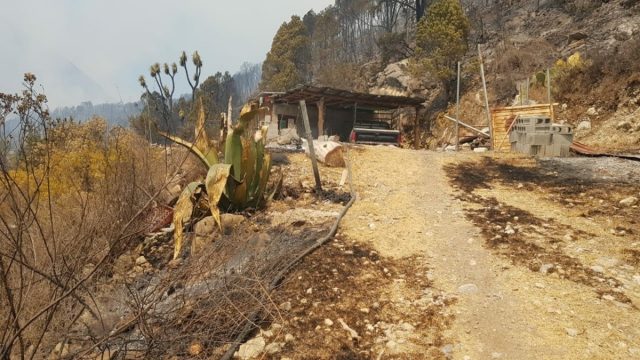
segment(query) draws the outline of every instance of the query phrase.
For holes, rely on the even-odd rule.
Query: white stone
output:
[[[147,259],[143,256],[139,256],[135,261],[135,264],[140,266],[148,263]]]
[[[504,233],[508,235],[512,235],[515,234],[515,231],[511,225],[507,225],[505,228]]]
[[[589,116],[594,116],[598,114],[598,113],[595,107],[591,107],[587,110],[586,114]]]
[[[547,274],[548,272],[554,268],[554,265],[552,264],[544,264],[540,267],[539,272],[543,274]]]
[[[247,360],[256,358],[262,353],[265,348],[266,343],[263,337],[259,336],[246,342],[245,344],[241,345],[238,351],[238,356],[240,359]]]
[[[478,287],[474,284],[464,284],[466,285],[461,285],[458,289],[458,293],[465,294],[470,294],[475,293],[478,291]]]
[[[572,337],[574,337],[578,335],[578,330],[573,328],[565,328],[566,334]]]
[[[286,334],[285,337],[285,342],[289,343],[290,342],[294,341],[295,338],[294,337],[292,334]]]
[[[595,266],[591,266],[591,270],[597,273],[604,273],[604,268],[602,266],[596,265]]]
[[[291,302],[288,301],[281,304],[280,303],[279,309],[285,311],[290,311],[292,307]]]
[[[634,197],[635,196],[630,196],[620,201],[619,203],[621,206],[625,206],[627,207],[635,205],[638,201],[638,198]]]
[[[284,344],[277,342],[269,344],[264,348],[264,352],[271,355],[275,354],[281,351]]]
[[[324,322],[325,325],[329,327],[333,325],[333,321],[330,319],[325,319]]]
[[[591,122],[586,120],[582,120],[578,125],[576,129],[578,131],[586,131],[591,130]]]
[[[488,148],[484,147],[476,147],[478,148],[474,148],[474,152],[477,153],[481,153],[488,152]]]

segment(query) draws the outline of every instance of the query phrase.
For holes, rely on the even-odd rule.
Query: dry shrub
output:
[[[138,239],[149,228],[144,215],[151,209],[166,183],[180,163],[161,149],[151,147],[143,139],[122,128],[109,129],[105,120],[95,119],[84,124],[50,120],[45,96],[35,91],[35,76],[27,74],[25,78],[26,90],[20,95],[0,94],[0,118],[3,124],[8,114],[17,116],[16,125],[3,131],[2,138],[6,145],[0,151],[0,358],[31,356],[44,357],[69,329],[92,300],[92,285],[97,277],[108,272],[112,259]]]
[[[554,83],[554,97],[562,101],[582,103],[589,106],[595,105],[599,108],[614,112],[625,98],[633,98],[640,87],[640,65],[636,60],[640,55],[640,39],[631,39],[614,48],[608,49],[598,49],[588,52],[581,60],[581,65],[576,67],[552,76]]]
[[[555,59],[553,47],[547,42],[542,40],[530,42],[521,46],[516,46],[512,44],[505,44],[502,48],[496,51],[496,61],[487,73],[496,73],[495,94],[496,102],[505,104],[509,103],[517,93],[517,89],[516,83],[527,79],[533,74],[545,68]]]

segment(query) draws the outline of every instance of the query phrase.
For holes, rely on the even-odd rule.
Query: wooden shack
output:
[[[270,133],[277,133],[280,129],[295,127],[301,136],[303,132],[302,120],[299,114],[299,101],[304,99],[307,105],[312,135],[315,139],[321,135],[338,135],[342,141],[347,141],[355,123],[360,122],[383,120],[380,112],[410,108],[415,109],[415,120],[417,124],[418,110],[423,107],[424,99],[411,97],[380,95],[356,92],[327,87],[310,86],[306,85],[295,88],[283,93],[271,93],[269,101],[271,107],[270,124]],[[416,131],[420,128],[416,126]]]

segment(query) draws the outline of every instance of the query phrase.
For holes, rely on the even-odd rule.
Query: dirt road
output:
[[[338,356],[330,340],[332,332],[325,328],[323,340],[312,346],[326,348],[325,352],[306,352],[320,358],[355,358],[552,359],[640,358],[640,265],[639,210],[637,205],[621,206],[618,200],[640,193],[639,181],[629,177],[638,168],[625,163],[604,164],[604,172],[582,160],[540,163],[527,158],[438,153],[369,146],[361,151],[351,151],[354,179],[359,198],[343,221],[335,246],[352,255],[344,246],[372,248],[381,261],[396,274],[362,272],[357,262],[342,268],[351,275],[336,283],[347,288],[342,298],[333,300],[334,316],[349,316],[349,322],[360,335],[369,334],[372,339],[346,343],[352,350],[349,356]],[[345,262],[324,250],[304,266]],[[384,302],[384,311],[372,318],[368,311],[357,311]],[[405,323],[410,334],[399,339],[390,332]],[[314,322],[312,315],[310,322],[318,325],[308,331],[322,331],[322,315]],[[295,359],[305,352],[299,346],[286,354]],[[287,295],[294,296],[297,288],[290,283]],[[350,296],[357,298],[356,304],[346,301]],[[325,282],[319,274],[315,282]],[[339,175],[325,172],[331,178]]]

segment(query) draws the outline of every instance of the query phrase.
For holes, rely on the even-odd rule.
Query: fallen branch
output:
[[[455,119],[446,115],[443,117],[451,121],[456,122],[465,127],[480,134],[480,135],[485,137],[490,138],[490,135],[486,133],[481,130],[476,128],[461,121]]]
[[[276,289],[286,276],[302,259],[311,254],[335,236],[339,225],[342,219],[346,214],[349,209],[357,199],[357,195],[353,186],[351,167],[351,162],[349,156],[349,150],[347,146],[347,166],[351,198],[338,215],[335,222],[327,234],[323,237],[317,240],[312,245],[291,261],[279,272],[275,276],[269,285],[267,293],[269,293]],[[261,311],[258,310],[253,312],[248,318],[247,322],[243,329],[232,343],[221,359],[222,360],[228,360],[232,359],[239,346],[254,329],[259,319]]]

